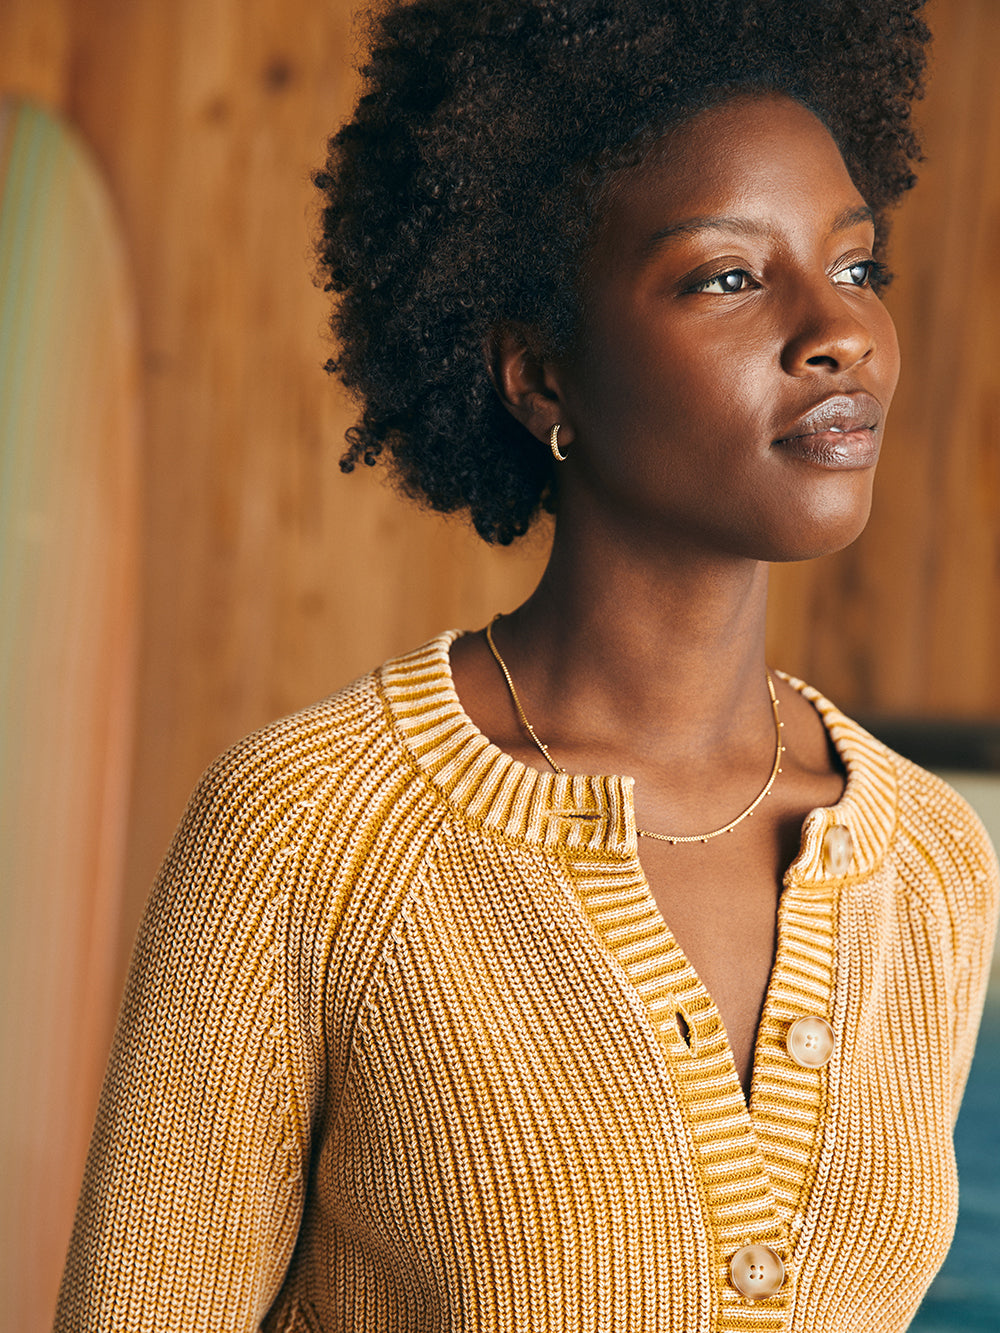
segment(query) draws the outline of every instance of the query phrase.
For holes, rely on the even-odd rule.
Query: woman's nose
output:
[[[822,371],[837,373],[865,363],[875,354],[876,346],[873,328],[864,318],[865,311],[851,309],[847,299],[834,289],[814,296],[803,304],[782,352],[782,368],[791,375],[802,376]]]

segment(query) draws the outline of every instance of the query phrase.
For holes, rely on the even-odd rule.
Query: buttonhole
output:
[[[679,1008],[676,1013],[676,1022],[678,1031],[682,1039],[690,1050],[691,1047],[691,1029],[686,1017]]]

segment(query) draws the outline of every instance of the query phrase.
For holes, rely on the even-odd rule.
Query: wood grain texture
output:
[[[312,282],[313,169],[323,160],[325,139],[354,102],[347,5],[186,0],[124,7],[86,0],[75,45],[72,105],[116,182],[135,253],[143,318],[148,415],[144,585],[146,606],[130,883],[133,899],[129,934],[150,879],[189,789],[209,759],[247,730],[335,689],[364,669],[449,623],[476,624],[498,605],[511,605],[533,584],[543,550],[492,553],[463,529],[406,506],[365,470],[345,479],[337,465],[351,409],[339,387],[325,376],[327,300]]]
[[[57,109],[62,109],[68,95],[69,61],[73,35],[70,0],[5,0],[0,7],[0,94],[8,99],[21,98]]]

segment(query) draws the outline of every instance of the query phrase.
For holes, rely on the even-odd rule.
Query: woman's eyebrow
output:
[[[846,209],[836,217],[832,230],[834,233],[848,229],[854,226],[869,223],[874,225],[875,221],[873,210],[865,204],[861,204],[854,207]]]
[[[665,241],[679,235],[685,235],[707,230],[729,231],[751,236],[765,235],[770,229],[768,224],[747,218],[723,215],[699,215],[680,220],[659,228],[651,234],[644,248],[648,254]],[[830,234],[837,233],[857,225],[874,222],[874,214],[867,205],[861,204],[844,209],[834,220]]]
[[[662,242],[678,235],[689,234],[705,230],[719,230],[734,231],[749,235],[761,235],[769,229],[764,223],[745,218],[720,215],[703,215],[683,219],[658,229],[649,236],[646,249],[653,249]]]

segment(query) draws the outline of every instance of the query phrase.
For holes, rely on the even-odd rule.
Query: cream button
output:
[[[806,1015],[795,1020],[788,1029],[785,1040],[786,1050],[793,1061],[801,1067],[812,1069],[822,1068],[830,1061],[835,1045],[835,1034],[830,1024],[822,1016]]]
[[[823,850],[825,867],[830,874],[836,876],[846,875],[850,870],[853,854],[853,843],[849,830],[843,825],[835,824],[828,829],[824,839]]]
[[[750,1299],[762,1299],[773,1295],[781,1289],[785,1278],[784,1264],[778,1254],[770,1246],[759,1244],[743,1247],[734,1254],[730,1262],[730,1279],[733,1285],[741,1294]]]

